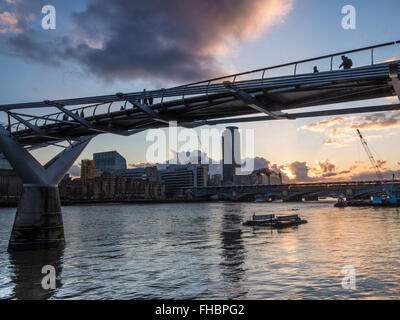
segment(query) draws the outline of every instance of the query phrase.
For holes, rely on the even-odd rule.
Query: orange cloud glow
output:
[[[16,33],[22,33],[23,31],[22,29],[18,27],[18,19],[15,13],[11,13],[7,11],[0,13],[0,33],[7,33],[11,32]]]

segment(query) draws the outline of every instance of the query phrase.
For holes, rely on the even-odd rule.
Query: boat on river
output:
[[[277,217],[273,214],[265,215],[254,215],[252,216],[252,220],[249,220],[243,223],[244,226],[265,226],[278,229],[295,226],[307,223],[307,220],[303,219],[298,215],[278,216]]]

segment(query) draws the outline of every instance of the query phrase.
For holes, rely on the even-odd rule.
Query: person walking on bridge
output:
[[[146,89],[143,90],[143,95],[144,99],[143,97],[143,103],[144,105],[148,105],[148,98],[146,96]]]
[[[352,69],[351,68],[353,64],[352,60],[349,58],[343,55],[341,58],[342,58],[342,63],[339,67],[339,69],[343,67],[344,70],[348,69]]]

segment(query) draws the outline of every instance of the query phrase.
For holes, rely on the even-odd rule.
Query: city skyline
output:
[[[228,8],[226,18],[214,23],[208,23],[217,16],[222,4],[213,4],[215,11],[209,12],[200,3],[197,8],[183,6],[176,12],[160,5],[157,1],[148,1],[146,5],[135,3],[121,10],[120,1],[109,2],[80,0],[67,5],[61,1],[34,2],[8,0],[0,4],[0,53],[4,72],[0,76],[1,104],[19,102],[135,91],[172,86],[217,75],[258,68],[389,41],[397,40],[397,24],[396,13],[400,6],[397,1],[374,2],[352,1],[357,13],[357,25],[355,30],[344,30],[341,25],[343,6],[350,3],[343,1],[322,4],[317,1],[273,0],[239,2],[236,8]],[[304,120],[238,124],[241,130],[255,129],[255,155],[281,170],[292,180],[301,182],[318,180],[329,181],[340,180],[375,179],[355,130],[358,126],[376,152],[387,178],[400,169],[396,152],[400,122],[400,113],[396,111],[356,116],[326,117]],[[95,138],[74,165],[92,153],[106,151],[111,143],[124,154],[131,164],[146,163],[146,150],[150,145],[144,132],[128,138],[106,135]],[[155,26],[146,32],[147,38],[139,37],[143,29],[121,29],[124,21],[135,12],[151,12],[157,6],[157,15],[142,15],[146,22],[157,21],[171,32],[164,32]],[[57,10],[57,30],[45,31],[40,27],[41,9],[44,4],[52,4]],[[377,62],[400,57],[400,47],[376,50],[375,57]],[[32,152],[43,164],[58,150],[50,148]],[[90,22],[107,14],[107,9],[114,9],[110,19],[96,21],[97,30],[109,30],[107,36],[90,28]],[[351,55],[355,67],[368,63],[369,57],[368,53]],[[135,46],[120,41],[128,30],[133,42],[139,45],[141,56],[136,56]],[[396,102],[397,98],[367,101],[364,105],[387,104]],[[185,19],[175,26],[169,22],[178,13],[193,19]],[[313,64],[299,65],[298,73],[311,72]],[[322,61],[317,63],[320,71],[327,69],[329,61]],[[93,4],[104,4],[104,10],[93,10]],[[338,68],[341,61],[334,59],[334,68]],[[283,69],[276,72],[286,74],[292,71]],[[344,104],[336,104],[330,108],[341,108]],[[157,53],[152,54],[154,46],[158,46]],[[360,106],[353,102],[344,106]],[[182,50],[194,44],[194,49]],[[56,51],[52,45],[61,44]],[[67,37],[73,31],[74,37]],[[225,126],[217,126],[221,131]]]
[[[351,166],[348,171],[341,171],[337,173],[338,169],[335,165],[328,160],[318,162],[316,166],[320,168],[309,168],[306,163],[296,162],[289,165],[278,165],[273,163],[262,157],[256,156],[253,158],[246,157],[241,159],[243,163],[247,161],[254,161],[254,170],[267,169],[282,174],[283,182],[326,182],[349,181],[372,181],[378,179],[374,170],[366,161],[357,161],[355,165],[358,165],[363,171],[350,176],[346,176],[352,170],[357,169]],[[210,176],[217,174],[222,175],[222,159],[214,159],[200,150],[190,150],[191,157],[195,158],[195,153],[201,153],[202,159],[206,159],[205,164],[211,165],[209,170]],[[164,162],[148,162],[134,163],[127,161],[127,169],[143,168],[153,166],[162,167],[168,165],[173,159],[172,157]],[[383,176],[387,180],[391,180],[394,174],[397,181],[400,177],[400,170],[395,170],[385,169],[385,163],[379,160],[377,162]],[[81,163],[79,162],[72,167],[69,173],[73,178],[80,178]],[[178,164],[186,164],[191,163],[198,164],[194,161],[180,163],[178,156],[174,161]],[[90,160],[94,158],[89,156],[81,159],[81,161]],[[107,152],[119,150],[108,150]]]

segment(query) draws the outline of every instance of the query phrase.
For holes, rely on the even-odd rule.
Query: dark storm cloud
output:
[[[290,169],[290,170],[292,174],[296,176],[296,181],[299,181],[304,182],[312,180],[309,176],[309,172],[310,168],[308,167],[306,162],[304,162],[296,161],[286,166]]]
[[[57,66],[61,65],[62,61],[61,59],[65,56],[64,51],[59,49],[64,45],[61,39],[56,40],[61,46],[57,46],[55,42],[50,42],[43,40],[40,44],[31,37],[26,34],[19,34],[8,39],[8,43],[12,46],[13,50],[13,55],[22,59],[48,65]]]
[[[44,42],[37,34],[30,34],[26,37],[20,34],[13,35],[8,42],[17,53],[29,51],[25,58],[41,63],[57,64],[67,59],[77,62],[85,67],[92,73],[106,79],[123,78],[127,79],[142,78],[163,78],[175,80],[196,80],[211,76],[220,72],[215,60],[219,55],[230,48],[233,43],[256,37],[268,27],[282,19],[291,9],[292,0],[184,0],[148,0],[144,1],[108,0],[88,0],[86,9],[82,12],[74,13],[71,18],[70,30],[64,39],[59,40],[57,46]],[[32,1],[20,1],[26,5]],[[43,55],[52,59],[43,59]]]

